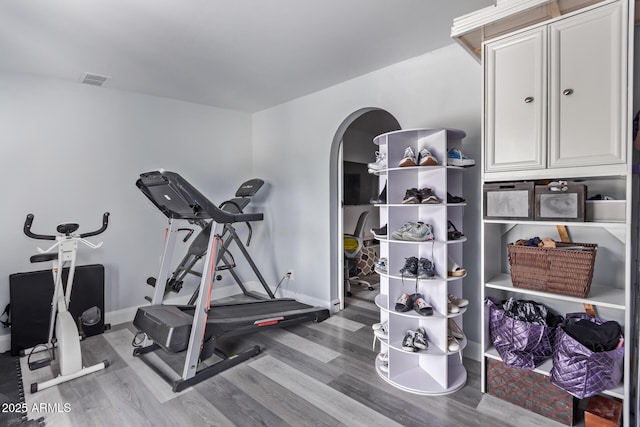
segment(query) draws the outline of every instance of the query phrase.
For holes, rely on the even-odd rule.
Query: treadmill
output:
[[[219,208],[209,200],[177,173],[161,170],[141,174],[135,184],[151,202],[169,219],[169,224],[157,284],[165,284],[167,280],[180,223],[186,220],[191,222],[210,221],[211,230],[200,283],[194,303],[185,305],[162,305],[165,292],[164,286],[155,286],[150,306],[142,307],[137,310],[133,323],[139,332],[137,337],[144,334],[144,340],[135,347],[133,355],[140,358],[172,386],[173,391],[179,392],[259,354],[260,346],[254,346],[230,356],[217,347],[219,338],[237,336],[257,332],[270,328],[291,326],[305,322],[321,322],[330,316],[329,310],[321,307],[315,307],[287,298],[274,298],[248,302],[227,304],[212,304],[210,298],[212,286],[221,257],[225,254],[221,235],[216,232],[216,228],[239,222],[262,221],[263,213],[237,213]],[[163,369],[148,354],[160,349],[173,353],[186,351],[184,365],[181,374]],[[203,367],[199,365],[215,353],[221,360]]]

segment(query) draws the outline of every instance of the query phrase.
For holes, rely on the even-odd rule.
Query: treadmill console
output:
[[[140,178],[136,181],[136,185],[155,206],[168,218],[193,220],[200,219],[211,219],[218,223],[230,223],[263,220],[263,213],[244,214],[240,213],[233,213],[220,209],[181,176],[173,172],[160,170],[141,174]]]

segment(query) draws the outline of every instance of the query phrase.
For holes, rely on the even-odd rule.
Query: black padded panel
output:
[[[235,197],[251,197],[255,195],[259,189],[263,186],[264,182],[263,180],[256,178],[247,181],[242,184],[235,193]]]
[[[11,325],[11,355],[18,355],[19,351],[47,341],[48,337],[51,302],[53,295],[53,279],[50,269],[32,272],[11,274],[9,278],[10,282]],[[77,322],[80,315],[87,309],[94,306],[98,307],[102,314],[101,320],[95,325],[83,327],[86,337],[102,333],[105,329],[104,316],[104,266],[100,265],[76,266],[73,288],[69,310]],[[64,268],[63,273],[63,281],[67,281],[68,268]]]

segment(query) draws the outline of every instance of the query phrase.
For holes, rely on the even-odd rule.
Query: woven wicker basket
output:
[[[514,287],[585,298],[589,293],[593,275],[594,262],[597,250],[597,244],[573,243],[573,245],[593,248],[593,250],[573,250],[558,248],[546,248],[509,244],[508,251],[512,282]]]

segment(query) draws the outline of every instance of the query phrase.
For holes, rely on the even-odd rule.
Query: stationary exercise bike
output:
[[[29,355],[29,367],[33,370],[49,365],[55,356],[57,350],[60,374],[52,379],[39,383],[31,383],[31,392],[33,393],[88,374],[104,369],[109,366],[107,360],[88,367],[83,367],[80,343],[81,335],[77,325],[68,309],[71,299],[77,252],[80,242],[92,249],[96,249],[102,246],[102,242],[95,244],[85,238],[98,235],[107,230],[109,213],[105,212],[103,216],[102,226],[97,230],[85,233],[73,234],[80,226],[75,223],[64,223],[57,226],[57,235],[43,235],[30,232],[34,215],[28,214],[25,221],[23,231],[29,237],[40,240],[53,240],[57,242],[47,249],[37,248],[39,254],[31,256],[31,263],[51,261],[54,287],[50,316],[48,342],[33,348]],[[98,323],[100,314],[96,307],[83,313],[79,322]],[[49,351],[49,357],[31,363],[30,356],[43,346]],[[67,282],[63,283],[63,270],[68,267]]]

